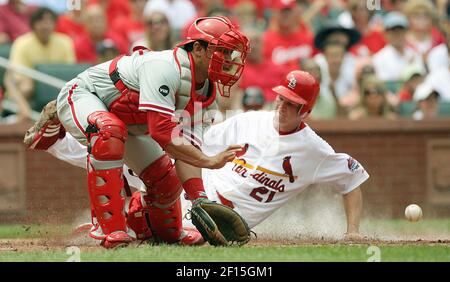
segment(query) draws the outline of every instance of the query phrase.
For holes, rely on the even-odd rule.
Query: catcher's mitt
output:
[[[247,243],[250,239],[250,229],[244,219],[239,214],[229,207],[209,200],[204,198],[199,198],[193,202],[190,212],[191,220],[206,241],[215,246],[228,246],[234,244],[242,245]]]

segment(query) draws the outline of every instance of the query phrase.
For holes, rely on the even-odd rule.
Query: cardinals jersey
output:
[[[218,199],[217,193],[233,203],[237,212],[245,218],[250,227],[254,227],[299,193],[312,184],[334,184],[338,192],[345,194],[351,191],[368,179],[369,175],[359,163],[347,154],[336,153],[328,143],[322,139],[308,126],[297,132],[286,135],[280,135],[273,125],[274,112],[249,112],[232,117],[221,123],[211,127],[205,135],[203,148],[206,154],[211,155],[217,154],[231,144],[239,144],[245,146],[241,155],[219,170],[203,170],[205,189],[210,199]]]

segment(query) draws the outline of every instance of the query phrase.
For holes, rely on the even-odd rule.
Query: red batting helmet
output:
[[[272,90],[278,94],[291,102],[296,104],[303,105],[300,114],[306,113],[311,111],[316,101],[320,88],[318,81],[310,74],[304,71],[295,70],[288,73],[285,78],[280,85],[273,88]]]
[[[179,45],[184,45],[199,40],[207,42],[211,54],[211,58],[208,71],[208,75],[209,79],[219,84],[219,91],[222,96],[228,97],[230,88],[238,81],[242,73],[247,55],[249,51],[249,41],[246,36],[241,33],[231,22],[228,18],[220,16],[214,17],[205,17],[196,19],[188,30],[187,39]]]

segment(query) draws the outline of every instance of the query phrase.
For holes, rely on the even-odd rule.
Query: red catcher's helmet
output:
[[[303,105],[301,109],[300,114],[307,113],[311,111],[315,103],[320,90],[320,86],[317,80],[309,73],[304,71],[295,70],[288,73],[285,78],[280,85],[271,89],[275,92],[291,102],[299,105]]]
[[[196,19],[188,30],[187,40],[178,45],[181,46],[199,40],[204,41],[208,43],[208,54],[211,54],[208,72],[208,76],[210,80],[218,84],[219,93],[223,96],[228,97],[231,86],[235,84],[239,79],[242,73],[247,55],[250,49],[248,38],[239,31],[231,22],[228,18],[220,16],[214,17],[205,17]]]

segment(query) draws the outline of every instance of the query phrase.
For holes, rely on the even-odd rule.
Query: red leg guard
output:
[[[150,202],[152,206],[162,208],[170,206],[178,199],[183,189],[176,173],[175,167],[172,163],[168,155],[164,155],[155,161],[145,169],[140,175],[140,177],[147,187],[147,195],[145,199],[147,203]]]
[[[174,204],[168,207],[163,209],[152,206],[148,207],[149,211],[149,218],[151,226],[158,237],[167,243],[174,243],[179,241],[182,233],[182,216],[181,201],[179,198]]]
[[[141,193],[137,191],[132,194],[127,215],[127,225],[135,232],[138,239],[147,240],[152,237],[152,233],[148,224],[147,216],[150,221],[150,215],[148,207],[144,207],[142,200]],[[170,223],[163,226],[166,233],[161,236],[171,241],[169,242],[178,242],[182,245],[190,246],[193,245],[201,245],[205,242],[201,234],[195,228],[189,227],[185,227],[179,236],[177,232],[178,224],[177,212],[175,212],[175,218],[170,225]],[[156,212],[158,213],[170,211],[169,209],[159,209],[155,208]],[[79,229],[84,230],[86,226],[80,226]],[[175,230],[175,233],[171,234],[171,230]],[[153,221],[158,221],[159,219],[153,219]],[[175,226],[171,229],[172,223]],[[161,216],[166,217],[166,213]],[[93,225],[89,225],[90,228]],[[78,230],[77,230],[79,232],[83,232]]]
[[[119,231],[127,232],[124,210],[125,199],[123,173],[123,165],[124,143],[127,136],[127,132],[125,124],[113,114],[109,112],[94,112],[87,118],[90,125],[86,131],[88,135],[90,154],[88,158],[88,186],[92,209],[103,232],[106,236],[105,240],[108,240],[110,234]],[[117,240],[129,241],[128,235],[121,234],[113,236],[110,241],[115,244]]]
[[[182,186],[176,174],[175,168],[168,156],[164,155],[149,166],[141,173],[140,177],[147,186],[147,194],[143,197],[148,207],[149,213],[149,219],[153,232],[164,241],[168,243],[172,243],[176,242],[180,239],[182,228],[182,215],[181,202],[179,198],[182,191]]]

